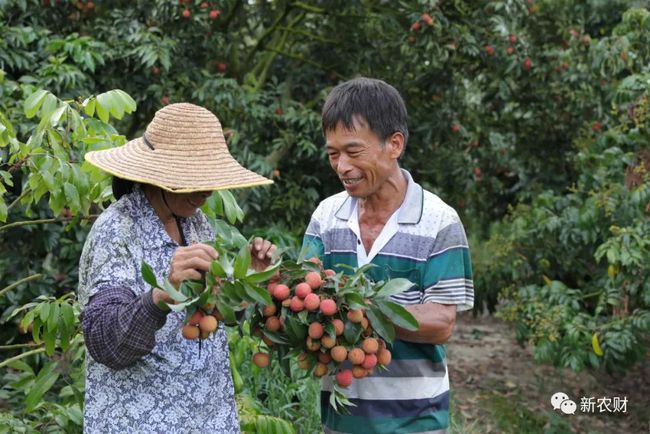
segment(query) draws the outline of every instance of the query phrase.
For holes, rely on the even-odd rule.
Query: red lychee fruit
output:
[[[296,284],[295,292],[296,294],[299,298],[304,299],[308,294],[312,293],[312,289],[310,285],[306,282],[302,282],[297,285]]]
[[[308,332],[309,336],[314,339],[321,339],[321,337],[323,337],[324,330],[322,325],[318,322],[314,322],[309,325]]]
[[[352,383],[353,378],[352,371],[349,369],[339,371],[336,375],[336,380],[339,386],[344,387],[344,388],[349,387]]]
[[[335,301],[331,299],[325,299],[320,302],[320,310],[322,314],[326,316],[330,316],[334,315],[337,311],[337,306]]]
[[[313,272],[308,272],[305,276],[305,282],[310,286],[312,290],[315,290],[321,287],[323,283],[320,273],[312,271]]]

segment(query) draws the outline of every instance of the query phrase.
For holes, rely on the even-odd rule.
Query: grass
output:
[[[475,412],[476,416],[471,418],[460,411],[456,401],[452,396],[450,423],[449,430],[450,434],[483,434],[497,432],[505,434],[566,434],[572,432],[570,426],[561,416],[549,411],[540,413],[534,412],[524,406],[517,396],[505,396],[497,392],[482,392],[478,401],[480,408]]]

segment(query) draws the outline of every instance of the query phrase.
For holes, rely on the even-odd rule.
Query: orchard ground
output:
[[[454,416],[451,432],[469,434],[500,432],[505,433],[646,433],[650,432],[650,408],[647,403],[650,391],[650,354],[646,363],[641,363],[624,375],[601,372],[590,373],[585,371],[578,373],[565,369],[535,363],[530,346],[524,349],[517,343],[514,332],[509,325],[494,317],[485,316],[473,317],[471,313],[463,313],[458,316],[455,330],[447,348],[450,378],[452,385],[452,412]],[[610,398],[627,396],[627,413],[603,413],[585,413],[580,410],[580,397]],[[564,415],[558,410],[553,410],[550,400],[555,392],[564,392],[579,405],[575,415]]]

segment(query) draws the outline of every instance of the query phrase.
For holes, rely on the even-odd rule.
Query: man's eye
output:
[[[331,158],[335,158],[339,155],[335,153],[328,153],[328,157]]]

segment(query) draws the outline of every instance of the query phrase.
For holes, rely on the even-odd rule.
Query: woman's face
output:
[[[196,211],[200,207],[204,204],[207,199],[212,193],[211,191],[205,191],[189,193],[175,193],[164,191],[163,193],[167,203],[172,212],[178,216],[187,218],[192,216]]]

